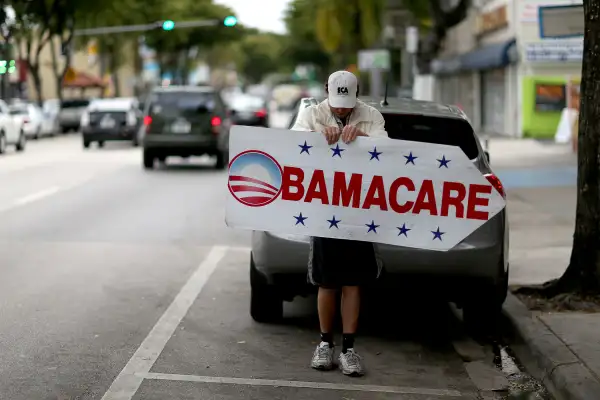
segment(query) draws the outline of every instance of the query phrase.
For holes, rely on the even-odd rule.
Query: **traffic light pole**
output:
[[[74,36],[92,36],[119,33],[140,32],[159,29],[162,27],[163,21],[159,21],[154,23],[149,24],[133,25],[113,26],[84,29],[78,29],[73,32]],[[222,20],[198,20],[194,21],[190,21],[178,22],[175,24],[175,28],[192,28],[201,27],[216,26],[222,23]]]

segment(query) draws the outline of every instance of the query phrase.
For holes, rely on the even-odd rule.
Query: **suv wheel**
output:
[[[265,323],[279,321],[283,316],[283,300],[274,287],[267,282],[265,277],[257,270],[251,255],[250,264],[250,282],[251,288],[250,311],[250,315],[256,322]]]
[[[503,304],[506,299],[508,290],[508,280],[509,276],[508,271],[502,271],[502,275],[496,284],[491,284],[483,285],[476,291],[476,295],[465,303],[463,307],[463,318],[466,329],[476,335],[490,336],[489,335],[497,334],[502,313],[502,308]]]
[[[15,145],[16,151],[21,152],[25,150],[26,144],[26,138],[24,133],[22,131],[19,136],[19,138],[17,144]]]
[[[90,141],[84,139],[83,142],[83,146],[86,150],[87,149],[90,147]]]
[[[7,144],[6,138],[4,132],[1,132],[0,130],[0,154],[4,154],[6,152]]]
[[[143,165],[145,169],[152,169],[154,166],[154,162],[155,158],[154,157],[148,150],[144,150],[143,153]]]
[[[217,153],[216,157],[216,161],[215,168],[221,170],[226,168],[227,166],[227,157],[225,153]]]

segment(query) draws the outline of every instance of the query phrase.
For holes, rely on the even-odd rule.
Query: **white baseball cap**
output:
[[[331,74],[328,79],[328,101],[330,106],[336,108],[354,108],[357,101],[357,96],[358,82],[356,76],[350,72],[341,70],[343,71],[338,71]]]

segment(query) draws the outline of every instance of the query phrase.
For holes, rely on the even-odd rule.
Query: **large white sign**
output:
[[[534,62],[581,62],[583,58],[583,41],[576,40],[572,41],[548,40],[548,41],[532,43],[526,43],[524,47],[527,61]]]
[[[328,144],[320,133],[237,126],[233,126],[230,138],[230,160],[226,209],[226,222],[229,227],[293,234],[348,239],[443,251],[449,250],[499,212],[505,207],[505,200],[458,147],[378,138],[359,138],[348,146],[342,142],[332,146]]]

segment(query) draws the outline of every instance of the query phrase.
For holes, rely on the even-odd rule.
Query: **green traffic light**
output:
[[[225,18],[223,22],[224,26],[231,27],[235,26],[237,23],[237,18],[234,16],[229,16]]]
[[[168,31],[173,30],[175,26],[175,22],[171,20],[167,20],[163,22],[162,27],[163,30]]]

